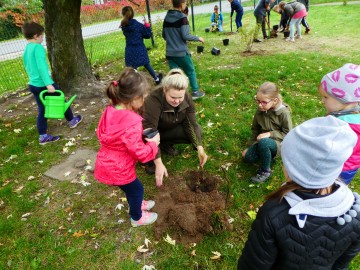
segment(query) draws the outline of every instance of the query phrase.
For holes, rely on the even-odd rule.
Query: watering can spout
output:
[[[76,95],[72,96],[74,97],[71,97],[69,101],[65,103],[64,111],[66,111],[70,106],[75,99],[76,97]]]

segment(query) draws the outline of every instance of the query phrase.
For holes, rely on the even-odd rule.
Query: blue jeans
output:
[[[155,72],[150,63],[148,63],[144,65],[145,69],[147,69],[150,74],[154,79],[155,81],[157,78],[157,76]]]
[[[38,87],[31,85],[29,85],[29,89],[30,91],[34,96],[36,100],[36,102],[38,106],[37,127],[39,135],[43,135],[47,133],[47,120],[44,115],[45,115],[45,108],[39,97],[40,94],[43,90],[47,90],[46,86],[42,87]],[[71,121],[74,117],[71,109],[70,107],[66,110],[65,115],[65,117],[67,121]],[[57,96],[60,94],[58,93],[45,93],[44,96]],[[60,90],[59,86],[55,84],[53,84],[54,88],[58,90]]]
[[[244,12],[242,9],[241,11],[237,12],[236,13],[235,21],[237,28],[242,27],[242,19]]]
[[[138,178],[137,177],[134,181],[128,184],[124,185],[120,185],[119,188],[125,192],[126,196],[130,209],[130,216],[133,220],[138,221],[142,216],[141,203],[142,205],[144,189],[142,184]]]

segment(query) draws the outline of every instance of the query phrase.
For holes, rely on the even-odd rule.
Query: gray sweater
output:
[[[290,20],[294,14],[306,8],[305,5],[299,2],[289,2],[291,3],[287,3],[284,8],[284,12],[290,17]]]
[[[166,15],[163,23],[163,27],[162,36],[166,41],[166,56],[178,57],[182,57],[186,55],[186,54],[190,54],[188,50],[187,41],[199,41],[199,38],[190,34],[190,29],[189,25],[188,20],[185,14],[178,10],[169,10]]]

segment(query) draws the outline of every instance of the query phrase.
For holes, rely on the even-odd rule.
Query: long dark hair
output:
[[[122,19],[120,27],[124,27],[124,26],[128,25],[129,20],[134,18],[134,12],[131,6],[125,6],[122,10],[123,21]]]

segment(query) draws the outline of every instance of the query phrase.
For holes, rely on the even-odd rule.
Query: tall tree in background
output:
[[[98,95],[103,92],[97,90],[103,86],[96,79],[93,74],[86,55],[84,46],[80,21],[81,0],[44,0],[45,18],[45,29],[46,41],[50,63],[52,68],[54,81],[67,93],[75,93],[82,97],[90,97]]]

